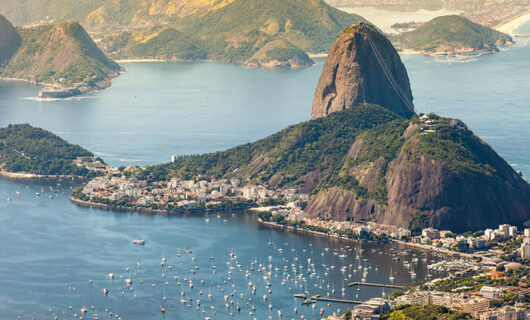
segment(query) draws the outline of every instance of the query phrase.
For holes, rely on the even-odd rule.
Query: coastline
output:
[[[331,238],[351,243],[357,243],[360,241],[372,241],[370,240],[352,239],[347,237],[334,234],[330,234],[316,231],[309,230],[301,228],[297,228],[290,226],[278,224],[274,222],[267,221],[263,221],[261,218],[257,218],[258,223],[271,228],[280,229],[292,232],[313,235],[322,237]],[[445,249],[422,245],[422,244],[406,242],[401,240],[391,240],[387,243],[394,243],[399,245],[424,251],[434,252],[450,256],[456,257],[460,257],[469,259],[473,259],[474,255],[452,251]]]
[[[0,177],[5,179],[18,180],[24,180],[47,179],[76,179],[83,180],[87,178],[82,176],[68,175],[42,175],[23,172],[10,172],[0,169]]]
[[[204,208],[186,209],[184,208],[176,210],[159,209],[143,207],[133,206],[122,206],[89,201],[82,200],[71,196],[69,200],[75,204],[84,207],[90,207],[99,208],[105,210],[118,211],[123,212],[123,211],[144,213],[151,214],[173,215],[184,214],[204,214],[214,210],[223,210],[223,208]],[[224,210],[231,211],[243,211],[251,209],[249,208],[227,208]]]
[[[510,35],[514,35],[513,31],[528,21],[530,21],[530,12],[526,12],[526,13],[512,19],[502,24],[495,27],[493,28],[496,30]]]

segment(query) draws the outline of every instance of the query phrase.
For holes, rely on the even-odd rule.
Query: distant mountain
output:
[[[383,106],[400,115],[408,118],[414,115],[413,99],[407,72],[397,52],[388,39],[369,24],[360,23],[345,29],[332,46],[320,77],[315,94],[312,110],[312,119],[328,115],[330,113],[364,103],[371,103]]]
[[[207,58],[207,52],[195,44],[198,43],[180,31],[170,28],[152,28],[157,29],[155,33],[151,34],[148,40],[140,42],[132,42],[131,45],[126,48],[123,54],[129,58],[135,58],[150,57],[160,59],[182,61],[203,60]]]
[[[406,49],[410,49],[422,52],[428,54],[447,54],[470,53],[472,54],[498,52],[498,46],[502,46],[513,43],[511,37],[507,35],[487,27],[479,25],[461,16],[452,15],[446,16],[438,17],[422,25],[415,30],[403,33],[394,37],[396,46]]]
[[[184,16],[195,14],[204,14],[210,11],[218,9],[232,2],[234,0],[79,0],[75,1],[65,0],[0,0],[0,7],[5,15],[18,25],[32,23],[36,21],[50,21],[55,22],[73,19],[80,21],[92,31],[107,31],[150,26],[164,24]]]
[[[327,113],[310,121],[291,126],[259,141],[239,146],[226,151],[194,156],[171,163],[144,168],[136,178],[154,181],[170,179],[176,177],[187,179],[198,175],[222,178],[238,177],[256,184],[297,189],[301,192],[311,194],[304,212],[314,218],[342,221],[347,220],[359,222],[368,221],[411,228],[415,231],[430,226],[459,232],[487,228],[503,223],[520,224],[530,219],[530,185],[488,145],[469,130],[460,120],[439,117],[434,114],[420,117],[413,112],[392,107],[393,100],[382,101],[388,105],[381,106],[355,101],[357,90],[345,90],[341,101],[349,101],[347,107],[330,109]],[[385,78],[383,68],[360,68],[360,73],[344,72],[356,64],[383,59],[394,68],[394,75],[404,72],[396,61],[390,62],[394,53],[382,52],[385,48],[389,50],[383,36],[370,27],[360,24],[347,28],[338,38],[328,58],[327,65],[336,65],[334,78],[345,77],[339,81],[349,83],[369,77]],[[394,89],[385,84],[378,93],[385,96]],[[356,52],[363,52],[362,62],[357,62]],[[372,51],[370,41],[374,42],[378,49]]]
[[[22,40],[20,47],[0,70],[0,75],[4,77],[20,78],[62,87],[104,88],[110,86],[110,78],[117,75],[121,67],[113,61],[107,58],[81,26],[78,22],[67,21],[54,25],[49,25],[17,30]]]
[[[145,53],[144,58],[154,58],[164,56],[174,56],[178,59],[182,59],[182,50],[189,56],[198,55],[197,59],[203,59],[200,49],[206,51],[208,59],[252,66],[287,66],[296,67],[307,66],[313,63],[306,53],[320,53],[328,51],[337,34],[345,27],[359,21],[365,21],[362,17],[348,14],[328,6],[321,0],[237,0],[229,4],[206,14],[197,14],[188,16],[173,23],[171,29],[177,30],[168,31],[161,27],[151,27],[140,30],[123,32],[106,36],[100,44],[108,53],[117,58],[137,58],[139,53]],[[158,54],[161,49],[165,54]]]
[[[22,41],[16,30],[13,26],[4,16],[0,15],[0,68],[4,62],[12,57],[12,56],[18,49]]]
[[[93,154],[79,146],[70,144],[52,133],[42,129],[33,127],[27,124],[19,124],[15,125],[10,125],[5,128],[0,128],[0,170],[12,173],[27,173],[41,175],[61,175],[92,176],[94,173],[89,172],[86,168],[75,165],[73,162],[77,157],[93,157]]]

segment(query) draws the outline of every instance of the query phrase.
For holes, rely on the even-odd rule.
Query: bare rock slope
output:
[[[312,119],[325,116],[332,112],[343,110],[362,103],[371,103],[380,105],[404,117],[411,117],[414,113],[413,98],[406,69],[397,52],[387,38],[376,30],[373,26],[363,23],[359,23],[345,29],[339,36],[331,48],[316,89],[312,110]]]

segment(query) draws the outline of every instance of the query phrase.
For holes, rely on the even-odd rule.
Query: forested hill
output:
[[[121,67],[105,55],[94,42],[79,23],[74,21],[67,21],[54,25],[45,25],[32,28],[17,29],[22,41],[19,47],[5,64],[0,67],[0,75],[4,77],[21,78],[37,82],[42,82],[62,87],[83,86],[104,88],[110,86],[110,78],[118,75]]]
[[[107,31],[140,26],[164,24],[184,16],[200,13],[204,14],[211,10],[215,10],[229,4],[234,0],[142,0],[61,0],[0,0],[0,7],[3,12],[11,21],[17,25],[27,24],[43,20],[51,22],[58,22],[73,19],[81,22],[91,30]]]
[[[365,21],[362,17],[346,13],[329,6],[321,0],[235,0],[234,2],[206,14],[197,14],[185,17],[167,26],[150,27],[134,31],[120,32],[105,37],[100,45],[114,58],[155,58],[179,60],[198,60],[207,59],[253,66],[280,66],[303,67],[314,64],[307,54],[327,52],[342,29],[356,22]]]
[[[14,54],[18,49],[21,43],[21,39],[16,30],[13,26],[4,16],[0,15],[0,66]]]
[[[385,108],[374,105],[358,105],[317,119],[291,126],[267,138],[225,151],[186,158],[173,163],[139,168],[136,178],[149,181],[167,180],[173,177],[189,179],[197,176],[224,178],[237,177],[252,183],[284,188],[296,188],[299,192],[312,194],[305,210],[310,217],[335,220],[368,221],[411,228],[415,230],[431,226],[460,232],[490,227],[503,222],[522,223],[530,218],[530,186],[490,147],[476,136],[460,121],[438,117],[434,114],[421,118],[415,115],[410,119],[403,118]]]
[[[488,27],[482,26],[460,16],[452,15],[446,16],[438,17],[424,24],[412,31],[406,32],[394,37],[396,46],[406,49],[411,49],[427,53],[442,52],[450,53],[467,52],[498,52],[498,47],[512,43],[511,37]]]
[[[21,172],[42,175],[64,175],[87,176],[94,174],[85,168],[76,165],[72,162],[78,157],[93,157],[93,154],[79,146],[71,144],[50,132],[42,129],[33,127],[28,124],[18,124],[16,125],[10,125],[5,128],[0,128],[0,165],[3,170],[10,172]]]

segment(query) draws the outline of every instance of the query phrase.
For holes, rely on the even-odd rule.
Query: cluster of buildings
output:
[[[473,318],[481,320],[530,320],[530,311],[518,305],[495,308],[490,307],[490,301],[498,298],[498,296],[493,297],[488,294],[491,287],[483,287],[484,293],[482,289],[479,293],[473,294],[465,293],[453,293],[433,291],[415,291],[398,297],[392,301],[392,307],[403,305],[441,305],[453,310],[470,314]]]
[[[501,224],[496,230],[488,229],[484,230],[484,235],[474,237],[474,236],[465,237],[460,235],[459,236],[455,236],[449,231],[430,228],[423,229],[421,237],[416,237],[411,240],[425,244],[430,244],[450,249],[457,245],[467,245],[472,250],[479,250],[485,248],[488,242],[496,241],[501,242],[518,238],[522,238],[522,243],[519,249],[519,255],[524,259],[530,259],[530,228],[525,228],[521,235],[516,226],[512,226],[508,224]]]
[[[87,156],[83,157],[78,157],[72,162],[76,165],[87,169],[92,171],[96,171],[104,173],[108,173],[113,171],[113,169],[109,166],[104,163],[101,159],[91,156]]]
[[[108,199],[112,201],[127,199],[130,204],[144,206],[155,204],[163,206],[169,204],[178,207],[196,207],[201,205],[208,206],[220,204],[222,200],[249,200],[259,203],[271,199],[283,199],[287,200],[306,199],[307,195],[297,193],[295,189],[272,190],[260,185],[244,184],[240,179],[220,180],[213,179],[209,180],[182,180],[175,178],[168,181],[155,182],[151,186],[142,180],[134,181],[123,177],[115,176],[98,177],[88,182],[83,189],[83,193],[92,199]]]

